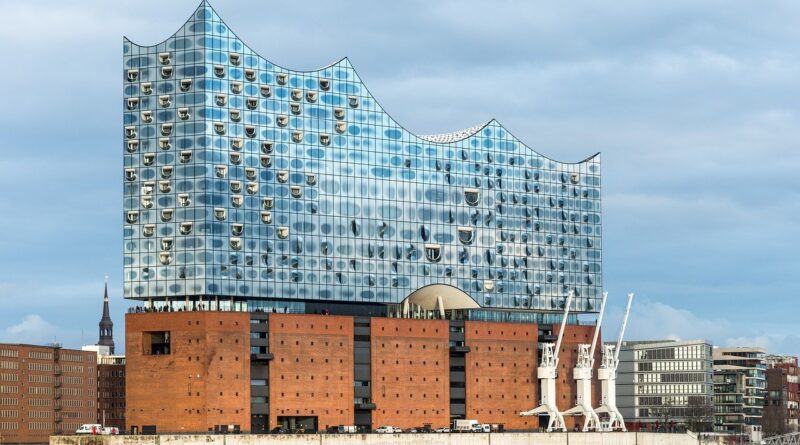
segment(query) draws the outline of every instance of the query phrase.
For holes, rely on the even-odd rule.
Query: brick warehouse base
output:
[[[297,314],[284,314],[257,312],[190,311],[128,314],[126,318],[127,392],[126,415],[130,432],[145,434],[232,432],[265,433],[279,426],[288,430],[323,431],[339,425],[355,425],[366,432],[385,424],[403,428],[430,426],[434,428],[450,426],[454,418],[465,418],[502,426],[507,431],[529,431],[539,427],[539,417],[520,417],[518,413],[538,406],[537,347],[541,336],[548,341],[555,331],[552,325]],[[576,392],[572,373],[578,343],[590,342],[593,326],[567,326],[560,356],[558,389],[560,409],[572,407]],[[595,382],[594,407],[599,403],[599,385]]]
[[[90,437],[68,436],[51,436],[49,445],[276,445],[280,444],[305,445],[489,445],[698,445],[698,438],[689,434],[642,433],[630,433],[475,433],[453,434],[363,434],[340,435],[336,434],[280,435],[171,435],[149,436],[98,436]]]

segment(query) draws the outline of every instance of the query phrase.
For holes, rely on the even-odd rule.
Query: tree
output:
[[[659,431],[662,427],[664,431],[668,431],[669,426],[673,416],[673,399],[670,397],[663,397],[661,405],[651,408],[650,411],[651,416],[657,418],[657,428]]]
[[[714,408],[710,397],[703,396],[689,396],[686,411],[686,425],[688,429],[694,432],[709,432],[713,430]]]
[[[769,405],[764,408],[761,422],[763,435],[766,437],[786,434],[789,432],[787,426],[786,415],[786,411],[782,405]]]

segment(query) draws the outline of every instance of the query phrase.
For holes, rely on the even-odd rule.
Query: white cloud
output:
[[[765,325],[758,327],[753,327],[680,308],[665,303],[639,299],[634,301],[625,336],[625,340],[684,340],[703,339],[711,341],[715,346],[743,346],[764,347],[769,353],[800,354],[800,338],[795,325]],[[604,341],[616,341],[619,325],[622,315],[622,308],[614,307],[609,312],[604,323]]]
[[[40,316],[36,314],[31,314],[26,316],[23,320],[16,324],[9,326],[2,331],[2,342],[17,343],[42,344],[56,342],[61,331],[57,326],[53,325],[46,321]]]

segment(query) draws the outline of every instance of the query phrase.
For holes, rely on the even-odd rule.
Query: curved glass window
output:
[[[468,205],[475,206],[479,203],[480,198],[480,194],[478,189],[470,188],[466,188],[468,189],[464,189],[464,194],[465,200]]]
[[[458,237],[459,241],[463,244],[468,245],[472,243],[474,239],[474,232],[472,228],[468,227],[458,227],[457,232],[458,230]]]
[[[433,262],[439,262],[441,259],[441,246],[438,244],[426,244],[425,247],[426,260]]]

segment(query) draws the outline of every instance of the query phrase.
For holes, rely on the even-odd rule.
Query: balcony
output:
[[[469,353],[471,350],[470,346],[462,345],[460,346],[450,346],[449,351],[451,353]]]
[[[251,362],[266,362],[270,361],[274,359],[274,355],[271,353],[252,353],[251,356]]]
[[[374,410],[377,408],[376,407],[375,403],[369,402],[365,402],[367,403],[355,403],[355,409],[358,410]]]

